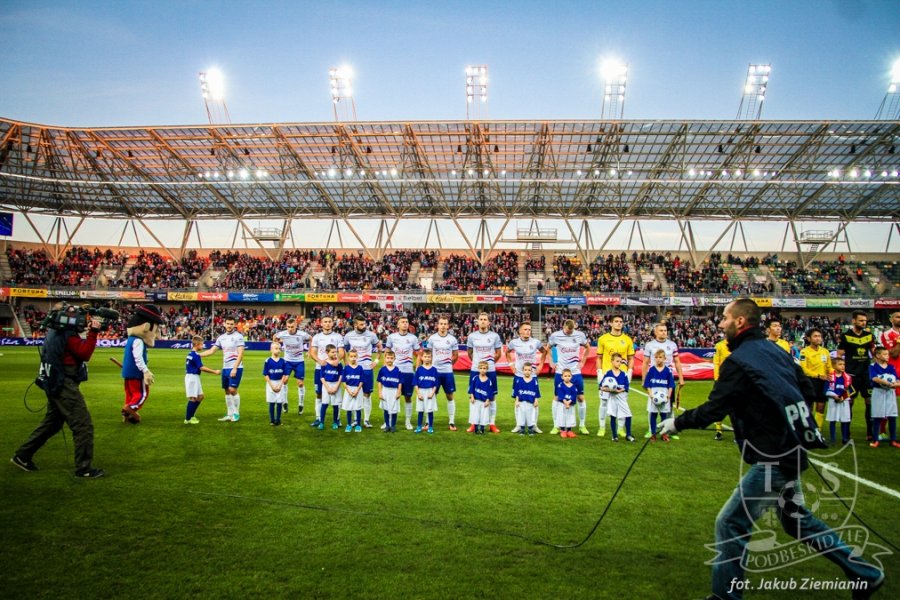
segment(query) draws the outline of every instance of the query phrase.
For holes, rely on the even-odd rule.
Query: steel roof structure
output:
[[[264,217],[273,218],[510,217],[712,219],[896,220],[900,215],[900,155],[895,153],[900,123],[893,121],[527,121],[373,122],[102,128],[66,128],[0,120],[0,204],[20,211],[78,215],[192,219]]]

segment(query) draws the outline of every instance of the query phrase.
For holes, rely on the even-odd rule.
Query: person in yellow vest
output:
[[[771,341],[790,354],[791,350],[790,343],[786,340],[782,339],[782,323],[780,317],[772,317],[766,321],[766,331],[767,339]]]
[[[721,365],[730,354],[730,350],[727,344],[727,339],[723,337],[723,339],[716,343],[713,358],[713,367],[714,381],[718,381],[720,369]],[[717,441],[723,441],[723,423],[720,421],[715,422],[716,433],[714,439]]]
[[[817,328],[811,328],[806,333],[807,346],[800,351],[800,364],[803,371],[810,380],[816,392],[815,411],[815,419],[820,429],[824,423],[824,410],[826,399],[825,393],[828,377],[833,371],[830,354],[827,348],[823,347],[823,333]]]
[[[610,320],[610,331],[604,334],[598,339],[596,354],[598,384],[606,372],[612,368],[612,355],[618,352],[626,361],[626,372],[628,380],[632,379],[633,371],[635,350],[632,338],[623,332],[624,318],[620,315],[613,315]],[[605,436],[605,426],[607,414],[607,401],[601,397],[599,411],[599,421],[600,427],[597,435],[601,437]]]

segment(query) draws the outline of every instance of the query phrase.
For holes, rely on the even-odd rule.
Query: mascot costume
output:
[[[147,349],[154,346],[159,332],[159,326],[163,321],[161,311],[153,304],[137,306],[127,325],[128,338],[125,347],[121,373],[124,380],[125,401],[121,411],[124,423],[139,424],[141,419],[138,413],[149,395],[149,387],[154,381],[154,376],[148,367]]]

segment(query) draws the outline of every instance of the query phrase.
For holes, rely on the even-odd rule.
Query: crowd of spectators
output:
[[[83,287],[91,285],[98,265],[107,254],[114,256],[111,251],[102,252],[98,249],[90,250],[83,247],[73,247],[68,249],[60,262],[53,261],[44,249],[17,249],[7,247],[7,257],[11,272],[11,280],[6,283],[13,285],[53,285],[71,287]]]
[[[375,261],[361,253],[355,254],[346,254],[337,259],[330,267],[324,283],[327,288],[341,290],[392,290],[397,291],[422,289],[418,282],[409,282],[409,274],[413,263],[417,261],[431,265],[437,264],[435,252],[401,250],[384,255],[380,261]]]
[[[775,276],[781,281],[782,295],[809,295],[814,296],[837,295],[848,295],[857,293],[855,284],[846,266],[841,261],[827,261],[816,263],[809,269],[802,268],[794,261],[783,261],[775,264],[773,268]]]
[[[539,272],[541,273],[545,272],[546,264],[546,258],[543,254],[536,258],[529,258],[526,262],[525,268],[527,272]]]
[[[442,282],[434,286],[434,291],[507,291],[515,289],[518,284],[518,254],[514,252],[501,252],[488,260],[483,267],[474,259],[466,256],[453,254],[445,258],[443,263],[444,269]]]
[[[627,256],[624,252],[618,255],[597,256],[585,271],[580,258],[563,255],[557,255],[554,259],[554,277],[557,283],[557,290],[565,292],[632,292],[635,288],[630,276],[630,268],[627,260]]]
[[[284,252],[279,260],[233,252],[217,252],[209,256],[214,269],[221,269],[226,272],[212,286],[217,289],[238,289],[253,290],[276,289],[294,289],[311,286],[308,277],[304,278],[304,274],[310,262],[321,253],[309,250],[294,250]]]
[[[132,265],[118,281],[109,281],[109,287],[116,288],[147,289],[179,289],[197,287],[199,279],[207,267],[209,262],[208,258],[201,256],[194,250],[189,251],[179,260],[169,257],[164,257],[156,252],[147,252],[141,249]]]

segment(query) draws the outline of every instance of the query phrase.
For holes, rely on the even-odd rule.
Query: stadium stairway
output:
[[[767,265],[759,265],[759,273],[765,276],[768,282],[772,283],[773,287],[773,294],[778,295],[782,295],[782,288],[780,280],[775,275],[769,268]]]
[[[658,282],[660,286],[660,291],[666,293],[671,292],[671,287],[665,276],[663,269],[657,265],[653,265],[653,272],[656,277]]]
[[[722,264],[724,273],[728,275],[729,281],[732,284],[737,282],[744,286],[748,286],[748,278],[747,273],[743,267],[730,264]]]
[[[12,282],[12,273],[7,254],[4,252],[0,252],[0,280],[7,282]]]
[[[412,262],[410,269],[408,274],[407,283],[411,285],[418,285],[420,278],[419,273],[421,269],[421,262],[417,260]]]
[[[846,264],[846,268],[857,290],[864,295],[871,295],[877,292],[870,278],[873,276],[869,267],[862,263],[855,262]],[[863,272],[862,277],[858,277],[856,271],[859,267]]]
[[[517,264],[518,271],[517,288],[520,290],[526,290],[528,287],[528,278],[525,266],[528,258],[525,253],[520,253],[518,256],[518,266]]]
[[[436,288],[443,283],[444,262],[441,256],[439,256],[434,270],[434,274],[432,282],[432,289]]]

